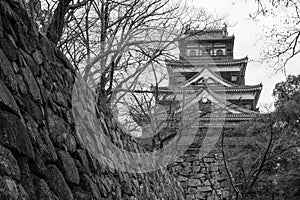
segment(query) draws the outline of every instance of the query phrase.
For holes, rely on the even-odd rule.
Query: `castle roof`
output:
[[[203,67],[203,65],[208,66],[226,67],[235,66],[242,66],[247,64],[248,62],[248,58],[246,55],[246,57],[238,59],[226,58],[221,59],[223,60],[215,59],[214,61],[214,59],[210,57],[207,59],[200,58],[191,60],[197,64],[191,63],[191,62],[184,59],[178,60],[176,60],[166,59],[165,62],[167,65],[173,68],[182,68],[199,67],[199,66]]]

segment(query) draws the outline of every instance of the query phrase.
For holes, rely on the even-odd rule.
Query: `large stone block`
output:
[[[5,146],[15,149],[20,153],[29,157],[30,158],[34,158],[34,154],[33,149],[27,130],[25,126],[22,122],[17,116],[6,111],[1,111],[0,114],[0,122],[1,126],[0,133],[0,142]]]
[[[21,181],[19,182],[24,188],[29,196],[33,199],[37,198],[36,197],[35,192],[35,187],[33,184],[32,176],[31,173],[30,168],[28,164],[28,160],[26,156],[17,156],[16,159],[17,159],[21,174]]]
[[[90,170],[88,158],[86,154],[86,151],[82,149],[77,149],[75,153],[75,157],[78,159],[77,162],[75,161],[76,164],[79,169],[79,171],[83,173],[83,172],[89,174],[87,175],[91,175],[91,170]]]
[[[97,186],[93,181],[88,175],[84,174],[82,178],[82,181],[86,190],[90,192],[95,199],[101,199],[101,195],[99,190]]]
[[[33,75],[31,69],[28,67],[24,67],[20,68],[24,79],[27,84],[28,87],[31,95],[32,95],[33,99],[37,101],[41,101],[41,95],[39,87],[36,80]]]
[[[195,195],[187,195],[186,198],[186,200],[195,200]]]
[[[8,89],[2,81],[0,79],[0,102],[2,103],[9,108],[14,112],[19,115],[20,115],[20,112],[18,107],[14,98]]]
[[[189,179],[188,181],[188,185],[194,187],[200,186],[201,185],[201,181],[197,179]]]
[[[17,88],[17,84],[18,86],[16,76],[13,70],[12,64],[11,63],[8,59],[4,53],[2,49],[0,49],[0,69],[3,73],[4,77],[0,77],[7,86],[8,88],[14,90],[12,91],[16,92],[18,87]]]
[[[4,176],[6,175],[18,180],[20,180],[20,170],[17,161],[11,152],[6,148],[1,145],[0,146],[0,175]]]
[[[34,183],[36,190],[36,196],[38,200],[58,200],[58,199],[50,189],[45,180],[35,177],[34,179]]]
[[[13,37],[8,37],[8,35],[5,36],[7,37],[1,38],[0,42],[3,49],[5,49],[5,53],[7,57],[10,61],[15,61],[17,58],[17,50],[15,44],[14,46],[14,41],[9,39],[9,38],[13,39],[11,38]]]
[[[188,177],[180,176],[179,177],[178,175],[177,180],[181,182],[189,180],[188,179]]]
[[[59,167],[61,170],[67,182],[78,184],[79,184],[79,174],[75,163],[73,159],[68,152],[62,150],[58,150],[57,155],[58,155],[58,159]]]
[[[34,57],[36,56],[34,52],[33,56],[30,55],[25,52],[26,51],[21,50],[20,51],[22,55],[22,56],[20,55],[21,58],[23,62],[23,65],[30,68],[34,77],[36,77],[40,75],[40,66],[34,61]]]
[[[28,132],[31,139],[32,144],[33,144],[42,157],[44,162],[49,163],[54,163],[57,159],[57,155],[54,147],[49,137],[49,133],[43,128],[39,128],[39,126],[36,122],[29,114],[25,113],[23,115],[25,119]]]
[[[209,186],[201,186],[203,187],[198,187],[197,189],[202,192],[208,192],[212,191],[212,188]]]
[[[62,174],[58,168],[54,165],[48,165],[47,167],[46,180],[50,188],[54,193],[60,200],[73,200],[73,195],[64,178]]]
[[[17,185],[15,181],[10,178],[5,176],[3,177],[0,176],[0,199],[7,200],[21,200],[19,199],[25,200],[29,200],[29,196],[21,185]]]
[[[23,105],[22,106],[24,110],[34,118],[34,119],[38,124],[42,124],[42,122],[44,118],[42,111],[39,104],[36,103],[32,98],[28,96],[22,95],[21,100]]]

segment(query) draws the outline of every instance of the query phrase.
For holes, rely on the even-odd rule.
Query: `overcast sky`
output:
[[[263,34],[261,26],[269,24],[268,20],[261,22],[255,22],[249,18],[249,14],[257,9],[257,6],[254,2],[254,0],[244,0],[189,0],[192,4],[206,9],[210,13],[219,15],[226,15],[229,22],[233,26],[228,28],[229,35],[235,34],[234,58],[241,58],[245,56],[248,56],[250,60],[259,60],[261,51],[263,47],[259,40]],[[267,64],[260,64],[257,62],[249,61],[246,73],[246,84],[252,85],[262,83],[264,88],[263,88],[260,99],[259,104],[271,103],[275,100],[272,96],[272,91],[276,83],[284,80],[284,74],[276,74],[270,70],[270,66]],[[300,68],[299,66],[300,58],[296,58],[287,65],[287,73],[296,75],[300,74]]]

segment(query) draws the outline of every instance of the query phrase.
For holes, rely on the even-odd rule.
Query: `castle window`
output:
[[[195,50],[190,50],[189,52],[189,56],[197,56],[197,54]]]
[[[217,57],[218,56],[220,56],[224,55],[222,50],[220,49],[219,48],[216,52]]]
[[[251,105],[250,104],[246,104],[245,107],[246,109],[251,110]]]
[[[237,76],[231,76],[231,80],[232,82],[236,82],[237,80]]]
[[[231,45],[230,44],[227,48],[227,55],[233,55],[233,46]]]
[[[198,56],[199,51],[197,50],[199,49],[187,49],[186,54],[188,56],[193,57]]]
[[[181,83],[185,81],[185,77],[181,76],[177,76],[176,78],[175,76],[175,82],[178,83],[176,84]]]

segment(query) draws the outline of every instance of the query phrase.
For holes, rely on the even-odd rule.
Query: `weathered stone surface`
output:
[[[197,188],[191,187],[189,187],[187,192],[189,193],[187,194],[196,194],[197,190]]]
[[[45,180],[37,178],[36,176],[34,179],[34,184],[36,188],[36,196],[38,200],[58,200],[58,199],[51,191]]]
[[[218,200],[220,198],[217,196],[210,196],[206,199],[209,200]]]
[[[67,150],[72,153],[76,150],[76,141],[73,135],[69,134],[65,132],[66,133],[60,134],[62,135],[57,136],[56,140],[59,147],[63,147]]]
[[[105,188],[107,192],[111,192],[112,190],[113,185],[111,185],[109,181],[108,181],[102,174],[99,178],[100,181]]]
[[[73,195],[70,189],[64,179],[63,175],[55,165],[48,165],[47,168],[46,180],[50,188],[56,195],[59,199],[64,200],[71,200],[73,199]]]
[[[6,111],[1,111],[0,114],[0,123],[2,127],[1,126],[0,133],[0,141],[3,145],[17,150],[18,152],[27,156],[30,158],[34,158],[34,154],[32,145],[27,132],[25,126],[17,116]]]
[[[181,182],[189,180],[188,179],[188,177],[180,176],[176,179]]]
[[[46,177],[47,171],[47,170],[46,166],[42,157],[39,153],[35,153],[35,159],[31,164],[31,170],[33,173],[42,177]]]
[[[27,127],[28,132],[30,136],[32,143],[39,152],[43,158],[43,160],[47,163],[52,163],[56,161],[57,159],[57,157],[55,149],[49,137],[49,134],[43,129],[39,129],[39,127],[38,125],[32,117],[25,113],[24,115]]]
[[[187,195],[186,198],[186,200],[194,200],[195,199],[195,195]]]
[[[44,143],[45,144],[40,146],[44,148],[41,148],[41,153],[44,158],[45,162],[50,163],[52,163],[56,161],[57,160],[57,156],[54,145],[53,144],[49,136],[49,135],[48,131],[44,130],[40,130],[40,133],[42,137]]]
[[[194,187],[200,186],[201,185],[201,181],[197,179],[189,179],[188,181],[188,185]]]
[[[54,144],[55,145],[60,148],[68,150],[70,152],[74,152],[76,148],[76,141],[74,137],[70,133],[70,125],[69,125],[61,118],[55,115],[50,111],[48,109],[48,113],[51,115],[48,117],[49,129],[49,135]]]
[[[1,176],[5,176],[6,175],[18,180],[20,179],[20,170],[17,161],[11,152],[6,148],[1,145],[0,146],[0,174]]]
[[[227,178],[228,177],[224,174],[219,174],[221,175],[217,175],[216,178],[219,182],[225,181]]]
[[[197,199],[201,199],[202,200],[206,199],[206,193],[200,192],[200,191],[196,193],[195,198]]]
[[[0,79],[0,103],[2,103],[8,107],[17,114],[20,114],[20,112],[15,100],[10,92],[3,82]]]
[[[32,178],[30,170],[28,163],[28,160],[26,156],[19,156],[21,155],[17,156],[17,159],[21,173],[21,179],[20,183],[24,186],[24,190],[25,189],[27,194],[33,199],[37,198],[36,197],[35,191],[35,187],[34,187]]]
[[[92,196],[96,199],[100,199],[101,197],[100,191],[99,190],[97,186],[90,177],[86,174],[84,174],[82,178],[84,180],[82,180],[86,190],[92,193]]]
[[[20,199],[25,200],[29,200],[29,196],[28,195],[22,186],[18,186],[15,181],[8,177],[1,177],[0,175],[0,199],[6,200],[18,200]]]
[[[212,188],[209,186],[205,186],[201,187],[198,187],[198,190],[202,192],[207,192],[212,191]]]
[[[55,62],[56,58],[55,57],[55,52],[54,48],[55,49],[53,44],[46,38],[42,35],[38,35],[40,36],[39,40],[40,38],[40,45],[42,52],[45,58],[46,56],[47,60],[47,61],[51,62],[49,63]]]
[[[87,191],[83,191],[82,188],[78,187],[74,187],[72,191],[74,196],[74,199],[79,200],[84,200],[91,199],[93,198],[91,194],[90,195]]]
[[[39,64],[36,64],[34,56],[38,56],[34,54],[33,53],[33,58],[27,53],[25,51],[21,50],[20,51],[24,59],[23,61],[23,65],[30,68],[32,72],[32,73],[34,76],[35,77],[39,76],[40,72],[40,66],[37,65]]]
[[[41,65],[43,62],[43,58],[39,50],[38,50],[34,51],[34,53],[32,55],[35,62],[39,65]]]
[[[86,155],[86,151],[82,149],[78,149],[75,153],[76,157],[80,162],[79,164],[78,162],[81,172],[84,172],[88,174],[89,175],[91,175],[91,171],[89,167],[89,164],[88,159]]]
[[[16,76],[18,80],[18,89],[21,94],[27,94],[27,89],[25,84],[23,80],[23,77],[19,74],[16,75]]]
[[[183,199],[182,190],[173,177],[162,170],[140,175],[130,175],[124,172],[115,170],[102,163],[98,163],[84,147],[79,144],[72,114],[72,91],[75,78],[75,71],[62,53],[58,51],[52,43],[43,36],[38,34],[35,27],[31,22],[21,4],[16,1],[9,0],[0,2],[0,125],[0,158],[0,199],[37,200],[58,200],[71,199],[86,200],[90,199],[121,200],[129,199],[133,200],[146,199]],[[99,123],[105,130],[105,134],[119,147],[125,147],[132,152],[145,151],[133,139],[120,129],[106,105],[102,104],[99,113],[100,118]],[[126,169],[129,162],[129,158],[120,164]],[[114,151],[114,159],[118,158],[118,151]],[[98,152],[105,152],[105,144]],[[97,154],[97,159],[101,158],[101,154]],[[98,142],[103,142],[101,136]],[[137,172],[143,171],[137,167]],[[13,47],[8,49],[2,47]]]
[[[4,83],[11,89],[15,92],[17,91],[17,85],[16,76],[13,70],[12,64],[11,63],[8,59],[4,53],[2,49],[0,49],[0,68],[3,73],[4,77],[2,78]]]
[[[58,150],[57,155],[58,155],[58,159],[59,167],[63,174],[67,182],[78,184],[79,184],[79,174],[77,168],[73,159],[68,152],[62,150]]]
[[[5,49],[5,53],[7,57],[10,61],[15,61],[17,58],[17,51],[15,45],[13,45],[13,43],[6,37],[4,38],[2,38],[1,43],[3,49]]]
[[[37,103],[34,102],[30,97],[23,95],[22,98],[22,102],[24,107],[23,107],[26,112],[31,115],[38,124],[42,124],[43,118],[43,114],[40,108]]]
[[[36,81],[30,69],[31,68],[26,67],[22,67],[21,70],[23,77],[25,81],[26,82],[29,89],[30,93],[32,96],[34,100],[39,101],[41,100],[41,97],[40,90]]]

